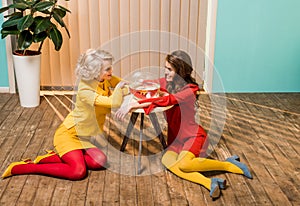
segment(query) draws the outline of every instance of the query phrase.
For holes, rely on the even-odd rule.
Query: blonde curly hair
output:
[[[103,62],[103,61],[108,60],[109,60],[113,61],[113,57],[109,52],[99,49],[89,49],[79,57],[77,63],[75,70],[76,77],[85,80],[90,80],[94,79],[98,77],[102,68]]]

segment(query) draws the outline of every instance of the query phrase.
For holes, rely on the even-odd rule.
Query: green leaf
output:
[[[36,43],[40,42],[46,39],[47,37],[47,33],[48,32],[44,31],[39,33],[38,34],[33,36],[33,41]]]
[[[13,2],[14,4],[19,3],[23,3],[27,4],[26,0],[13,0]]]
[[[48,14],[48,15],[52,13],[48,10],[43,10],[45,11],[40,11],[41,13]]]
[[[35,7],[32,7],[38,11],[44,11],[49,9],[55,4],[52,2],[46,2],[42,1],[44,2],[40,2],[33,6]]]
[[[14,15],[13,15],[7,20],[2,24],[2,28],[4,28],[12,26],[16,26],[18,23],[22,18],[23,17],[21,12],[18,12]]]
[[[62,37],[61,32],[56,28],[52,28],[50,31],[50,37],[53,43],[54,43],[55,49],[57,51],[59,51],[62,45],[63,40]]]
[[[25,9],[31,8],[25,3],[24,3],[20,2],[22,3],[17,3],[9,5],[9,8],[13,8],[18,9],[22,11],[27,10]]]
[[[35,0],[27,2],[28,5],[32,6],[36,4],[42,0]]]
[[[53,16],[56,21],[63,27],[65,27],[65,24],[62,19],[60,15],[55,11],[53,11]]]
[[[70,38],[70,34],[69,31],[66,26],[64,22],[59,13],[56,12],[59,10],[54,10],[53,12],[53,16],[56,21],[63,27],[64,27],[67,33],[69,38]],[[62,10],[58,11],[61,12],[61,11]],[[65,11],[64,14],[66,14]]]
[[[0,13],[2,13],[8,10],[9,9],[8,5],[7,7],[4,7],[0,9]]]
[[[34,18],[34,28],[33,30],[35,34],[37,34],[44,31],[49,30],[49,27],[50,29],[52,24],[49,18],[44,18],[39,16]]]
[[[69,38],[71,38],[69,31],[67,27],[64,27],[67,33]]]
[[[55,14],[60,16],[62,18],[66,15],[66,11],[62,10],[63,9],[54,8],[53,10],[53,14],[54,12]]]
[[[8,18],[9,16],[10,20],[12,18],[16,18],[14,19],[19,18],[21,18],[23,16],[22,12],[16,12],[12,13],[3,17]]]
[[[2,25],[2,28],[5,28],[13,26],[17,26],[18,22],[22,19],[20,18],[16,19],[12,18],[13,19],[9,19],[5,21]]]
[[[9,35],[15,35],[19,34],[19,29],[18,31],[17,26],[11,26],[13,27],[8,27],[1,30],[2,39]]]
[[[31,26],[31,25],[34,21],[34,19],[32,15],[30,14],[28,15],[27,15],[21,18],[22,19],[18,22],[18,26],[17,24],[19,30],[22,31],[26,29]]]
[[[29,47],[32,43],[33,41],[33,37],[31,33],[27,30],[22,31],[19,35],[18,40],[18,48],[22,50],[24,50]]]
[[[71,13],[71,11],[64,7],[59,5],[58,7],[62,10],[67,12]]]

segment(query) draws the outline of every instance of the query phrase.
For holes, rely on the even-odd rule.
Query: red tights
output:
[[[106,161],[106,155],[102,151],[97,148],[92,148],[85,150],[77,150],[71,151],[63,155],[61,158],[56,154],[43,159],[37,164],[28,163],[28,164],[17,165],[13,167],[12,171],[11,171],[13,175],[28,174],[41,174],[60,178],[72,180],[79,180],[84,178],[87,173],[87,169],[95,170],[100,169],[105,165]]]

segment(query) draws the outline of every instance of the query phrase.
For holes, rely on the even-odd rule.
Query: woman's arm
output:
[[[195,98],[195,95],[198,90],[198,86],[196,85],[188,84],[190,85],[186,85],[181,91],[174,94],[165,95],[165,96],[157,98],[140,100],[139,103],[150,102],[155,105],[158,106],[169,106],[181,103],[186,101],[191,98]]]
[[[123,92],[121,88],[117,88],[119,89],[115,89],[111,96],[105,96],[101,94],[98,94],[95,99],[94,104],[96,106],[101,106],[105,107],[110,108],[120,107],[123,99]]]
[[[128,104],[124,104],[117,110],[115,114],[115,118],[119,119],[120,120],[124,120],[125,116],[131,111],[135,109],[147,107],[152,103],[150,102],[142,103],[136,102],[138,101],[133,101]]]
[[[119,107],[121,104],[123,99],[123,95],[129,94],[128,93],[128,88],[121,81],[120,85],[121,84],[117,89],[115,89],[111,96],[106,96],[100,93],[97,93],[95,90],[97,86],[91,85],[84,83],[80,85],[80,89],[78,91],[78,96],[82,102],[84,102],[92,106],[101,106],[110,108],[113,107]]]

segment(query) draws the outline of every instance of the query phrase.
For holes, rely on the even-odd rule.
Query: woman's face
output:
[[[166,81],[173,81],[174,77],[176,73],[174,68],[172,67],[170,63],[166,61],[165,64],[165,77]]]
[[[112,77],[113,68],[112,67],[112,61],[110,60],[104,60],[103,63],[102,68],[100,72],[100,74],[98,78],[99,81],[110,80]]]

